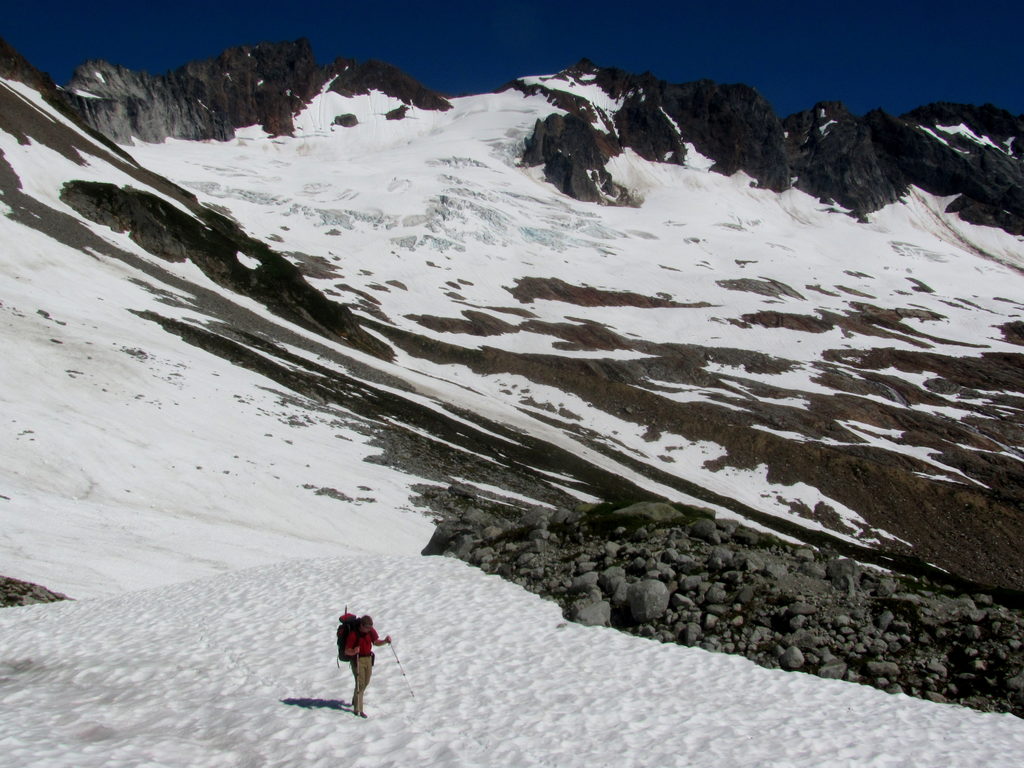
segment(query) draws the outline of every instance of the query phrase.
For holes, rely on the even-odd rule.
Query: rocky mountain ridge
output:
[[[761,187],[780,192],[793,187],[862,217],[904,197],[912,186],[952,199],[947,208],[973,223],[999,227],[1013,234],[1024,234],[1024,119],[990,105],[928,104],[898,117],[875,110],[863,116],[852,115],[841,103],[823,101],[802,112],[780,119],[766,100],[750,86],[720,84],[707,80],[672,85],[649,73],[636,75],[585,60],[551,77],[515,79],[505,87],[546,97],[559,111],[538,122],[522,159],[527,166],[543,166],[546,178],[567,194],[590,203],[637,204],[637,196],[612,180],[605,165],[628,148],[650,162],[686,164],[689,147],[712,161],[712,170],[727,175],[743,171]],[[324,87],[341,94],[367,93],[374,89],[425,110],[450,110],[451,102],[388,64],[339,59],[324,67],[318,66],[308,40],[231,48],[214,59],[192,62],[164,75],[152,76],[99,61],[83,63],[65,88],[68,99],[92,127],[122,144],[131,140],[158,141],[168,138],[228,140],[241,126],[258,125],[273,136],[292,133],[294,116]],[[593,102],[584,92],[600,94]]]
[[[134,138],[155,143],[168,138],[223,141],[234,137],[236,129],[256,124],[271,135],[292,134],[294,115],[325,87],[340,94],[366,93],[373,88],[395,96],[406,103],[425,109],[450,109],[447,100],[419,84],[394,67],[377,61],[360,62],[339,58],[324,67],[318,66],[308,39],[231,48],[212,59],[191,62],[166,74],[156,76],[101,61],[88,61],[79,66],[64,90],[70,103],[92,127],[120,143],[128,143]]]
[[[526,163],[544,166],[547,177],[566,193],[583,200],[621,202],[603,183],[581,181],[587,173],[601,174],[607,161],[628,148],[650,162],[685,164],[689,145],[713,162],[712,170],[728,175],[743,170],[761,187],[780,192],[793,187],[862,217],[902,198],[912,185],[937,195],[954,197],[947,208],[973,223],[999,227],[1013,234],[1024,233],[1024,119],[994,107],[941,103],[923,106],[897,118],[877,109],[860,118],[837,102],[820,102],[812,108],[780,120],[765,99],[747,85],[720,85],[708,80],[672,85],[648,73],[637,76],[585,60],[555,76],[514,81],[506,87],[542,95],[573,117],[560,120],[579,125],[575,131],[553,133],[551,124],[539,122],[528,145]],[[601,108],[585,95],[596,88],[610,102]]]

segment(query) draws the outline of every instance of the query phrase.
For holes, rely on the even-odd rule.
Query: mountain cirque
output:
[[[898,556],[914,556],[983,584],[1024,588],[1023,374],[1020,291],[1024,121],[995,108],[936,104],[896,117],[877,112],[858,118],[831,101],[781,120],[753,88],[704,82],[673,84],[583,62],[555,76],[516,79],[499,94],[448,100],[387,65],[339,60],[321,68],[305,41],[240,47],[157,77],[89,61],[61,92],[9,55],[6,76],[45,86],[48,95],[114,141],[214,140],[223,144],[133,144],[127,151],[190,189],[174,188],[108,150],[144,186],[160,190],[190,213],[135,187],[69,178],[59,199],[86,220],[123,234],[153,256],[191,261],[218,285],[269,306],[277,315],[362,351],[474,387],[572,441],[558,450],[534,435],[509,451],[487,444],[487,432],[511,435],[485,411],[472,414],[477,433],[402,400],[412,387],[373,390],[331,376],[275,344],[273,328],[238,326],[224,313],[216,332],[144,315],[189,342],[266,374],[298,392],[407,418],[488,459],[470,462],[479,482],[515,492],[500,502],[522,510],[537,500],[565,504],[567,493],[543,473],[556,474],[577,493],[622,501],[674,493],[773,529],[784,519],[793,535],[821,534]],[[387,435],[384,462],[428,472],[437,483],[461,479],[459,452],[422,437]],[[76,150],[10,100],[3,128],[74,155]],[[261,175],[249,145],[273,136],[279,165]],[[8,179],[6,203],[27,222],[32,216],[15,179]],[[328,178],[317,165],[317,146],[338,166]],[[437,137],[463,129],[457,150]],[[314,157],[291,154],[293,135]],[[303,177],[291,190],[281,168]]]

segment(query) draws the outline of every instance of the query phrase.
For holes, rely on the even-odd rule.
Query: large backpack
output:
[[[339,661],[350,662],[354,659],[350,656],[346,655],[345,650],[347,639],[350,633],[358,630],[360,618],[354,614],[346,612],[339,617],[339,623],[337,629],[337,637],[338,657]]]

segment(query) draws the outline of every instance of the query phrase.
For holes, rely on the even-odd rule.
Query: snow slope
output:
[[[144,587],[290,557],[326,556],[344,547],[417,553],[431,533],[428,520],[408,510],[409,480],[361,460],[377,453],[344,413],[304,401],[255,374],[183,344],[156,325],[141,322],[130,312],[167,308],[129,268],[115,262],[100,266],[89,257],[32,237],[33,231],[0,217],[0,235],[34,254],[31,272],[8,260],[0,263],[0,331],[18,351],[0,366],[0,396],[5,424],[0,440],[4,460],[0,478],[3,553],[0,572],[46,584],[77,597]],[[348,503],[316,492],[324,487],[348,496]]]
[[[0,406],[5,420],[0,439],[0,573],[48,585],[75,597],[121,592],[289,558],[324,556],[343,550],[417,554],[431,534],[431,522],[408,504],[414,478],[363,460],[379,453],[364,423],[351,414],[285,390],[268,379],[185,343],[137,315],[150,310],[200,325],[217,324],[200,309],[204,297],[224,294],[192,265],[171,265],[150,256],[126,237],[95,226],[109,253],[82,252],[8,216],[0,216],[0,333],[6,353],[0,369]],[[0,132],[0,148],[29,195],[55,210],[71,212],[57,197],[64,179],[80,178],[138,184],[95,155],[82,167],[42,146]],[[231,295],[222,297],[232,312],[269,314],[253,302]],[[42,110],[50,111],[30,88],[8,83]]]
[[[555,606],[450,559],[350,555],[250,569],[206,580],[94,600],[0,611],[0,749],[9,768],[117,766],[361,766],[614,767],[646,766],[772,768],[867,766],[1012,766],[1024,750],[1024,722],[1009,715],[988,715],[835,681],[756,667],[746,660],[565,623]],[[358,611],[373,611],[377,628],[393,635],[401,669],[389,649],[381,647],[366,701],[368,721],[349,714],[350,673],[333,665],[333,627],[344,604]]]

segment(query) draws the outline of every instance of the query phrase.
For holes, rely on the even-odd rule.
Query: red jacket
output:
[[[379,640],[379,635],[372,626],[366,633],[358,629],[350,633],[346,641],[346,654],[350,656],[373,656],[373,644]]]

